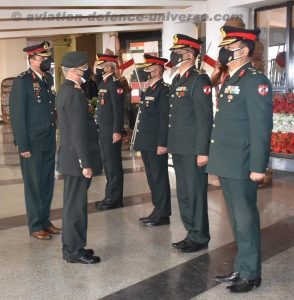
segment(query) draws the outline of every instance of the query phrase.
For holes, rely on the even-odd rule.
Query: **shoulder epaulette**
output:
[[[258,73],[258,72],[254,67],[250,67],[247,69],[251,72],[250,73],[254,75]]]
[[[23,77],[31,73],[29,72],[31,71],[27,70],[19,74],[20,77]]]

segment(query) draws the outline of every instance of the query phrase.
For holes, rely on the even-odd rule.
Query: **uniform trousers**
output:
[[[234,271],[239,272],[241,277],[245,279],[255,279],[261,277],[261,260],[260,237],[260,225],[259,214],[257,206],[257,191],[258,183],[254,182],[249,179],[236,179],[220,177],[220,182],[227,205],[230,217],[233,233],[234,233],[238,249],[238,253],[234,261]]]
[[[87,192],[89,187],[91,183],[91,179],[88,179],[83,176],[74,176],[64,175],[64,189],[63,206],[62,229],[62,246],[63,258],[77,258],[83,255],[85,251],[84,247],[86,246],[87,238],[88,210],[87,212]]]
[[[100,134],[100,146],[103,166],[107,181],[105,191],[105,199],[109,199],[110,202],[117,203],[122,202],[123,196],[123,172],[121,152],[121,141],[116,143],[112,143],[112,135],[104,134]]]
[[[20,164],[24,183],[25,201],[26,209],[28,220],[28,226],[30,233],[42,230],[47,228],[52,224],[50,221],[50,209],[53,195],[54,183],[55,155],[55,142],[51,150],[43,150],[33,146],[31,152],[32,156],[29,158],[20,157]]]
[[[195,155],[185,155],[173,154],[172,156],[176,177],[177,197],[178,199],[180,212],[183,224],[188,232],[187,237],[191,240],[203,244],[208,244],[210,239],[209,230],[208,213],[207,200],[208,178],[207,174],[205,172],[205,167],[198,167],[195,162]]]
[[[168,154],[158,155],[152,151],[141,151],[142,160],[143,160],[146,172],[147,180],[151,191],[152,201],[155,208],[155,214],[158,218],[169,217],[171,214],[171,202],[170,187],[168,173]]]

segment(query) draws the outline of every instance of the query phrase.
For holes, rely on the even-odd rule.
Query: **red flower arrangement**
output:
[[[272,132],[271,141],[271,151],[275,153],[294,154],[294,132],[288,132],[284,133],[282,132]],[[294,93],[279,94],[277,93],[273,95],[273,113],[294,114]]]
[[[276,113],[283,113],[294,114],[294,94],[292,93],[288,93],[286,94],[274,94],[273,99],[273,112]]]
[[[292,154],[294,154],[294,133],[288,132],[290,133],[287,133],[273,132],[271,138],[271,151],[275,153]]]

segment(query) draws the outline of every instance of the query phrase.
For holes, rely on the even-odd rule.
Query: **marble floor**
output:
[[[0,131],[0,299],[42,300],[121,299],[140,300],[231,299],[294,299],[294,173],[274,171],[273,185],[259,190],[259,206],[262,230],[263,280],[261,287],[245,295],[230,295],[226,290],[224,285],[216,283],[213,279],[216,274],[221,274],[231,270],[233,256],[236,250],[221,189],[209,186],[208,198],[211,239],[208,250],[190,254],[182,254],[172,248],[170,244],[183,238],[187,235],[180,219],[177,201],[174,170],[170,166],[169,171],[172,193],[172,216],[170,225],[152,228],[143,227],[138,222],[138,218],[147,214],[152,210],[151,200],[142,162],[139,153],[130,153],[125,145],[123,149],[123,164],[125,172],[124,195],[124,208],[99,213],[93,206],[93,202],[99,200],[103,197],[105,182],[104,176],[95,177],[89,191],[89,214],[88,247],[93,248],[103,261],[98,265],[68,264],[62,260],[60,236],[50,241],[40,241],[30,237],[27,230],[22,181],[18,157],[15,150],[11,128],[7,125],[1,125]],[[51,217],[55,225],[61,225],[63,179],[57,172]]]

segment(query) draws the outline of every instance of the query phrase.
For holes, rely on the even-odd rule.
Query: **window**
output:
[[[290,1],[283,4],[272,6],[259,8],[255,10],[255,28],[259,28],[261,30],[260,39],[264,46],[265,68],[265,73],[272,83],[274,90],[287,92],[288,91],[293,91],[294,87],[294,71],[293,42],[294,36],[293,25],[293,1]]]

